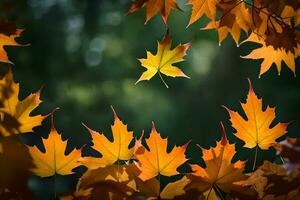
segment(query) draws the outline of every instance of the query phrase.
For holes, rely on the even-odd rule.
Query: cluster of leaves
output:
[[[243,141],[246,148],[267,149],[274,147],[284,160],[284,165],[279,165],[268,162],[257,168],[254,163],[253,172],[245,173],[246,161],[232,161],[237,154],[235,144],[231,144],[228,140],[223,126],[223,136],[216,146],[208,149],[201,148],[205,168],[200,164],[189,164],[191,172],[182,174],[177,169],[187,162],[186,152],[189,142],[181,146],[176,146],[168,152],[168,140],[162,137],[157,131],[154,124],[148,138],[144,141],[143,133],[139,139],[135,139],[133,132],[128,130],[127,126],[119,118],[114,110],[114,123],[111,127],[113,140],[109,140],[104,134],[95,131],[85,126],[92,139],[93,145],[89,147],[100,153],[100,158],[89,155],[83,156],[82,150],[88,148],[88,144],[79,149],[74,149],[66,154],[67,141],[63,139],[54,126],[53,113],[51,113],[51,129],[47,139],[42,139],[44,151],[36,146],[28,146],[23,144],[14,137],[27,132],[31,132],[34,127],[39,126],[47,116],[36,115],[30,117],[30,113],[40,104],[39,92],[30,95],[20,102],[18,97],[19,87],[12,78],[12,72],[8,71],[1,81],[9,83],[12,89],[9,97],[5,97],[1,100],[1,137],[2,135],[0,161],[3,175],[7,178],[1,185],[1,197],[12,196],[22,198],[23,193],[14,186],[13,181],[27,180],[31,174],[43,177],[55,176],[56,174],[67,175],[74,173],[74,169],[81,165],[86,166],[87,170],[78,181],[76,190],[71,194],[61,195],[61,199],[107,199],[220,199],[295,199],[300,195],[299,152],[299,139],[287,139],[277,144],[275,140],[284,135],[289,123],[278,123],[270,127],[275,118],[275,109],[268,107],[263,111],[262,100],[255,95],[250,82],[250,87],[246,102],[242,104],[243,111],[247,117],[247,121],[238,113],[227,108],[232,126],[236,131],[235,136]],[[22,157],[25,161],[20,170],[27,171],[26,176],[22,178],[11,175],[21,173],[16,167],[10,169],[11,164],[16,162],[12,156]],[[180,179],[161,188],[160,176],[176,176]],[[11,118],[18,122],[18,126],[4,122],[5,117],[2,113],[6,113]],[[6,84],[1,84],[1,92],[7,91]],[[19,152],[12,153],[15,146],[19,146]],[[284,190],[282,188],[282,181],[286,182]],[[26,187],[26,181],[22,185]]]
[[[299,58],[300,46],[300,2],[297,0],[283,1],[285,0],[254,0],[250,1],[244,0],[189,0],[189,4],[192,5],[192,13],[188,25],[190,25],[206,16],[210,22],[200,30],[208,30],[215,29],[218,33],[220,45],[229,34],[238,46],[242,43],[249,42],[258,44],[257,48],[253,50],[250,54],[242,57],[249,59],[263,59],[260,70],[259,75],[260,76],[269,70],[273,63],[276,65],[278,73],[280,75],[283,61],[291,71],[296,75],[295,59]],[[181,71],[175,68],[170,68],[172,63],[182,61],[182,57],[189,45],[180,46],[171,51],[169,44],[166,39],[158,46],[157,55],[153,56],[151,53],[147,52],[147,59],[140,60],[142,65],[148,69],[139,80],[148,80],[158,71],[166,75],[174,77],[179,76],[187,77]],[[136,0],[129,9],[129,13],[136,12],[139,8],[146,7],[146,23],[156,14],[160,13],[166,26],[167,20],[171,10],[181,10],[175,0]],[[241,38],[243,33],[246,35],[241,43]],[[158,62],[160,60],[166,62]]]
[[[138,140],[134,135],[119,118],[114,110],[114,123],[111,128],[113,140],[109,140],[104,134],[95,131],[85,126],[92,139],[92,147],[87,144],[80,148],[66,152],[68,141],[63,139],[56,129],[54,123],[54,111],[47,115],[32,115],[32,111],[41,103],[39,91],[28,96],[24,100],[19,99],[19,84],[15,83],[10,64],[2,74],[0,81],[0,199],[32,199],[31,193],[27,188],[27,182],[31,175],[46,177],[73,174],[76,167],[86,166],[86,171],[78,181],[76,189],[69,194],[59,195],[60,199],[136,199],[296,199],[300,198],[300,161],[298,157],[300,143],[299,139],[288,138],[278,143],[276,141],[286,134],[289,123],[275,123],[275,108],[268,107],[263,109],[262,100],[257,97],[249,80],[249,92],[245,103],[240,104],[244,113],[242,114],[223,106],[228,112],[232,126],[237,131],[234,135],[245,143],[244,147],[249,149],[256,148],[252,171],[246,173],[245,168],[249,163],[235,159],[238,155],[235,144],[228,142],[224,126],[222,138],[214,146],[207,149],[201,148],[203,164],[188,164],[190,171],[182,174],[178,168],[187,163],[186,150],[190,142],[180,146],[176,146],[168,151],[168,139],[162,137],[157,131],[154,124],[148,137],[144,141],[144,133]],[[299,55],[299,31],[296,27],[300,24],[299,15],[299,1],[291,1],[285,4],[282,0],[274,1],[255,1],[250,2],[241,0],[189,0],[193,7],[190,24],[201,18],[204,14],[211,20],[205,29],[217,29],[220,42],[230,33],[238,45],[242,29],[246,32],[252,31],[249,37],[245,40],[262,44],[261,48],[255,50],[246,57],[255,59],[264,58],[260,74],[266,72],[270,67],[272,63],[276,64],[280,73],[282,59],[295,73],[295,60]],[[172,64],[182,61],[191,43],[180,45],[171,50],[171,39],[167,33],[163,41],[159,43],[156,56],[147,51],[147,59],[140,59],[141,64],[147,69],[137,82],[150,79],[157,73],[175,77],[188,77],[178,68]],[[133,12],[139,8],[146,6],[147,10],[147,21],[160,11],[166,24],[171,9],[180,9],[174,0],[137,0],[128,11]],[[36,146],[29,146],[23,143],[18,139],[20,134],[31,132],[49,116],[51,117],[51,129],[47,138],[42,138],[43,149]],[[11,64],[3,47],[5,45],[19,45],[14,39],[20,35],[22,30],[16,28],[13,22],[1,21],[0,26],[0,43],[2,48],[0,54],[0,61]],[[256,160],[259,149],[267,150],[274,147],[283,160],[283,164],[276,164],[265,161],[263,165],[257,166]],[[160,176],[172,177],[176,176],[177,180],[162,187]],[[102,156],[84,155],[83,150],[90,147]],[[217,12],[221,13],[220,18],[216,20]]]

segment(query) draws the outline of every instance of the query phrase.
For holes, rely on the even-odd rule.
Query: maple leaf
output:
[[[295,76],[295,59],[300,56],[299,54],[300,48],[300,31],[285,27],[281,33],[271,29],[267,32],[265,36],[261,37],[253,32],[244,42],[252,42],[260,44],[262,47],[255,49],[249,54],[245,56],[241,56],[242,58],[251,59],[263,59],[260,70],[259,76],[260,76],[269,70],[273,63],[275,63],[279,76],[280,74],[282,61],[284,61],[288,68],[293,71]]]
[[[128,197],[134,194],[136,188],[134,182],[129,177],[126,171],[128,165],[108,165],[110,166],[100,167],[96,169],[89,170],[83,174],[78,183],[77,187],[77,191],[90,189],[90,193],[91,199],[98,199],[100,195],[104,199],[110,200],[113,199],[128,199]]]
[[[204,168],[196,164],[192,164],[191,167],[194,173],[187,175],[191,182],[187,187],[186,190],[189,190],[195,188],[200,191],[204,193],[207,199],[218,199],[212,197],[219,193],[219,190],[222,190],[223,192],[230,193],[234,190],[241,190],[242,186],[238,183],[249,178],[245,175],[243,173],[245,165],[245,162],[241,161],[237,161],[234,163],[232,163],[232,159],[236,152],[235,149],[235,145],[228,142],[224,128],[223,129],[223,135],[221,140],[217,142],[216,147],[211,147],[210,149],[206,149],[202,148],[203,157],[206,167]]]
[[[30,114],[33,110],[37,108],[42,101],[40,99],[40,91],[36,92],[38,93],[31,94],[20,102],[18,98],[19,94],[19,84],[13,81],[13,76],[10,70],[6,75],[0,82],[4,82],[4,84],[10,84],[10,94],[5,96],[4,100],[2,102],[2,107],[0,107],[0,134],[4,136],[9,136],[14,134],[18,134],[22,133],[31,132],[33,128],[41,125],[41,123],[47,116],[38,115],[30,116]],[[2,90],[1,86],[0,90]]]
[[[15,41],[15,38],[19,37],[23,31],[23,29],[16,29],[15,24],[15,23],[10,21],[4,20],[0,20],[0,62],[9,63],[9,64],[13,64],[9,59],[6,52],[4,48],[4,46],[25,46],[20,44]]]
[[[131,6],[128,12],[128,13],[132,13],[143,7],[146,7],[146,23],[154,16],[158,13],[160,13],[162,17],[165,24],[167,24],[167,21],[170,14],[170,12],[172,9],[179,10],[179,8],[176,2],[176,0],[136,0]]]
[[[180,198],[180,196],[185,194],[185,190],[184,189],[190,181],[185,175],[184,177],[180,179],[177,181],[169,183],[166,186],[160,194],[160,197],[163,199],[173,199]]]
[[[81,150],[74,149],[67,155],[65,155],[67,144],[67,140],[63,141],[60,135],[55,128],[53,120],[53,113],[51,116],[51,130],[49,135],[47,139],[42,138],[44,149],[45,149],[45,153],[39,150],[36,146],[32,147],[29,147],[29,151],[33,159],[33,164],[34,162],[35,167],[31,169],[33,173],[41,177],[47,177],[52,176],[56,174],[64,175],[73,174],[72,170],[80,165],[78,161],[81,157]]]
[[[222,42],[228,35],[230,33],[234,40],[237,45],[239,45],[240,38],[242,30],[247,33],[252,23],[251,20],[251,14],[249,10],[242,1],[234,0],[227,1],[223,0],[219,0],[221,1],[217,4],[218,10],[220,10],[221,14],[220,20],[216,22],[214,21],[209,22],[207,26],[201,30],[206,30],[215,29],[218,31],[219,43],[220,45]]]
[[[169,183],[163,188],[161,188],[161,184],[159,180],[155,177],[152,178],[145,181],[140,178],[139,176],[141,172],[138,166],[134,163],[133,164],[127,165],[126,168],[126,172],[128,175],[129,179],[133,181],[134,182],[133,187],[136,191],[135,196],[142,196],[148,199],[155,199],[159,197],[159,199],[176,199],[176,198],[185,194],[184,187],[190,182],[185,176],[178,180],[174,182]]]
[[[192,6],[192,10],[191,19],[190,17],[189,25],[193,23],[199,19],[205,14],[210,20],[214,21],[216,16],[217,8],[217,4],[221,1],[219,0],[189,0],[189,4],[193,5]]]
[[[110,192],[115,192],[114,195],[118,194],[121,198],[133,199],[137,198],[144,197],[148,199],[155,199],[159,197],[161,199],[172,199],[185,193],[184,188],[190,181],[185,177],[177,181],[170,183],[161,191],[159,179],[152,178],[145,181],[141,180],[138,176],[141,172],[135,163],[130,164],[119,165],[112,165],[92,170],[89,170],[83,175],[78,184],[77,190],[86,190],[87,188],[91,188],[92,197],[98,189],[98,197],[99,195],[99,191],[102,189],[101,197],[105,197]]]
[[[291,172],[293,173],[289,173],[280,165],[274,164],[266,160],[263,165],[258,168],[244,184],[254,185],[259,195],[259,199],[268,200],[272,199],[277,200],[295,200],[299,199],[300,195],[300,174],[298,170]]]
[[[133,139],[133,132],[127,130],[127,125],[123,124],[123,123],[118,117],[116,113],[112,107],[114,115],[114,124],[111,128],[112,130],[113,142],[106,138],[104,134],[101,134],[85,126],[88,130],[92,138],[93,143],[94,143],[92,147],[97,151],[102,154],[102,158],[86,157],[82,158],[81,162],[89,168],[92,169],[105,166],[114,164],[117,160],[128,160],[132,158],[134,152],[134,148],[129,148],[130,143]]]
[[[136,84],[141,81],[146,80],[150,80],[156,73],[160,73],[159,74],[166,87],[168,87],[164,81],[161,75],[161,73],[172,77],[182,77],[189,78],[188,76],[183,73],[180,69],[172,65],[176,63],[180,62],[184,60],[183,58],[186,54],[186,52],[191,45],[191,42],[187,43],[183,45],[179,45],[173,49],[171,51],[171,39],[169,35],[167,33],[162,42],[158,42],[157,52],[155,56],[150,52],[147,51],[147,58],[145,59],[140,59],[138,60],[142,63],[140,64],[148,70],[144,72],[143,73],[136,83]]]
[[[284,135],[287,131],[286,130],[289,123],[278,123],[272,127],[270,127],[275,118],[275,109],[268,106],[264,111],[262,105],[262,100],[257,97],[253,90],[250,80],[249,81],[249,92],[247,98],[246,103],[241,103],[242,108],[246,115],[247,119],[244,119],[240,114],[236,112],[231,110],[224,106],[224,107],[228,112],[230,116],[230,120],[232,124],[232,126],[237,132],[235,136],[245,142],[244,147],[253,148],[257,146],[264,150],[269,149],[271,145],[275,144],[275,140]]]
[[[144,151],[140,151],[134,156],[139,160],[138,166],[142,173],[138,176],[144,181],[150,179],[160,174],[166,176],[171,176],[179,174],[177,170],[178,167],[187,161],[185,156],[185,152],[189,142],[184,145],[179,147],[175,146],[168,154],[167,147],[168,143],[167,138],[163,139],[160,135],[156,130],[154,122],[152,128],[149,138],[145,140],[149,149],[149,151],[146,147]]]

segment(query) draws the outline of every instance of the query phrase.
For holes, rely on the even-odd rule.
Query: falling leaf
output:
[[[289,123],[278,123],[271,127],[271,125],[275,118],[275,109],[268,106],[264,111],[262,105],[262,100],[257,97],[253,90],[250,80],[249,81],[249,92],[247,98],[246,103],[241,103],[242,108],[245,113],[247,118],[245,119],[237,112],[231,110],[225,107],[228,112],[230,116],[230,120],[232,124],[232,127],[238,132],[234,135],[246,143],[245,144],[244,147],[253,148],[257,146],[264,150],[268,149],[276,142],[275,140],[284,135],[287,131],[286,130]]]
[[[182,77],[189,78],[188,76],[183,73],[180,69],[172,65],[176,63],[180,62],[184,60],[183,58],[186,54],[186,52],[191,45],[191,43],[187,43],[183,45],[179,45],[173,49],[171,51],[171,39],[169,35],[167,34],[164,38],[162,42],[158,42],[157,52],[155,56],[150,52],[147,51],[147,58],[145,59],[140,59],[138,60],[142,63],[140,64],[147,69],[141,76],[136,83],[136,84],[141,81],[145,80],[149,80],[158,72],[162,80],[165,84],[167,86],[161,76],[161,73],[168,76],[175,77]]]
[[[13,64],[9,59],[6,52],[4,48],[4,46],[25,46],[20,44],[15,41],[15,38],[19,37],[23,31],[23,29],[16,29],[14,23],[6,20],[1,20],[0,23],[0,62],[9,63],[9,64]]]
[[[91,169],[95,169],[99,167],[102,167],[113,164],[119,160],[128,160],[132,157],[134,152],[134,148],[129,148],[130,143],[133,139],[133,132],[127,130],[127,125],[123,124],[123,123],[118,117],[115,111],[113,109],[114,117],[114,124],[111,128],[112,130],[113,142],[106,138],[104,134],[101,134],[85,126],[88,130],[92,138],[93,144],[92,148],[96,150],[103,155],[101,158],[87,157],[82,158],[81,162],[89,168]]]
[[[143,7],[146,7],[146,23],[154,16],[159,13],[160,13],[162,17],[165,24],[167,24],[167,21],[170,14],[170,11],[173,9],[178,10],[179,8],[176,2],[176,0],[135,0],[135,1],[131,6],[128,12],[128,13],[132,13]]]
[[[206,149],[202,148],[203,157],[206,167],[204,168],[196,164],[192,164],[191,167],[193,171],[192,175],[187,175],[191,182],[187,188],[187,190],[195,188],[200,191],[204,193],[207,199],[217,199],[212,197],[220,192],[220,190],[227,193],[230,193],[234,190],[238,190],[245,189],[238,183],[249,178],[245,175],[243,173],[245,165],[245,162],[239,161],[232,163],[232,160],[236,152],[234,144],[230,144],[227,139],[225,131],[221,140],[217,142],[216,147],[211,147],[210,149]]]
[[[64,175],[73,174],[72,170],[80,165],[78,161],[81,157],[81,150],[73,149],[67,156],[65,153],[67,145],[67,141],[63,141],[61,137],[56,130],[54,125],[53,118],[53,114],[51,117],[51,130],[49,135],[47,139],[42,138],[44,148],[46,153],[41,152],[36,146],[32,147],[29,147],[29,151],[33,159],[33,164],[34,162],[35,167],[30,170],[38,176],[45,177],[52,176],[56,174]]]
[[[163,139],[157,131],[153,123],[152,131],[151,131],[150,136],[146,141],[149,150],[145,148],[145,150],[135,155],[139,162],[138,166],[142,173],[138,176],[144,181],[150,179],[160,174],[166,176],[171,176],[179,174],[177,168],[187,161],[185,154],[186,149],[188,145],[188,143],[180,147],[175,146],[168,154],[167,147],[168,143],[167,138]]]
[[[41,125],[41,122],[47,117],[40,115],[30,116],[31,112],[38,107],[41,102],[40,97],[40,91],[36,92],[38,93],[31,94],[23,100],[21,102],[18,98],[19,94],[19,84],[14,82],[12,77],[12,73],[10,70],[7,75],[0,81],[6,83],[10,82],[11,94],[7,96],[2,102],[3,106],[0,109],[0,134],[4,136],[9,136],[15,134],[25,133],[28,132],[32,132],[33,128]],[[17,125],[15,124],[19,124],[17,128],[13,128]],[[12,81],[5,81],[10,79]]]

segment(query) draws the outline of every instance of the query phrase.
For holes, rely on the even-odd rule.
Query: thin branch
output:
[[[275,13],[273,13],[271,14],[263,10],[264,9],[263,7],[261,8],[257,7],[253,2],[251,3],[248,2],[244,0],[240,0],[243,2],[247,5],[250,6],[259,12],[260,12],[268,16],[269,17],[273,18],[278,24],[282,25],[282,24],[286,26],[291,26],[288,23],[284,22],[283,18],[277,14]],[[291,27],[295,29],[300,30],[298,27]]]

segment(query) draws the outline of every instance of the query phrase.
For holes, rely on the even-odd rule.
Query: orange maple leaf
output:
[[[253,148],[257,146],[264,150],[268,149],[277,141],[274,141],[288,132],[286,130],[289,123],[278,123],[271,128],[271,125],[275,118],[275,108],[268,107],[263,111],[262,104],[262,100],[257,97],[253,90],[250,80],[249,81],[249,92],[247,98],[246,103],[241,103],[242,108],[246,115],[247,119],[245,119],[238,113],[229,109],[224,106],[230,115],[230,119],[232,127],[238,132],[234,135],[246,143],[245,144],[244,147]]]
[[[150,52],[147,51],[147,58],[145,59],[140,59],[138,60],[142,63],[140,64],[148,70],[144,72],[143,73],[136,83],[136,84],[141,81],[145,80],[149,80],[157,73],[159,73],[160,77],[166,86],[167,87],[168,87],[166,83],[164,81],[161,75],[161,73],[172,77],[182,77],[189,78],[188,76],[183,73],[180,69],[172,65],[176,63],[180,62],[184,60],[183,58],[186,54],[186,52],[191,45],[191,43],[190,42],[182,45],[178,45],[178,46],[171,50],[171,39],[169,35],[167,33],[162,42],[158,42],[157,52],[155,56]]]
[[[263,59],[260,70],[259,77],[270,69],[273,63],[275,63],[279,76],[280,74],[282,61],[284,61],[288,68],[294,72],[294,76],[296,72],[295,65],[295,59],[300,56],[299,52],[300,50],[300,45],[299,41],[300,37],[300,31],[288,29],[289,28],[284,28],[282,33],[278,33],[276,30],[270,31],[263,38],[253,32],[244,42],[252,42],[260,44],[262,47],[255,49],[249,54],[245,56],[241,56],[242,58],[251,59]]]
[[[4,78],[0,82],[10,83],[10,95],[6,96],[2,102],[2,106],[0,109],[0,134],[4,136],[8,136],[21,133],[31,132],[33,128],[41,125],[41,123],[47,116],[38,115],[34,116],[30,116],[30,114],[33,110],[37,108],[42,101],[40,99],[40,91],[36,92],[38,93],[31,94],[20,102],[18,98],[19,94],[19,84],[13,81],[13,76],[11,71],[9,71]],[[8,125],[13,119],[19,124],[19,128],[13,128],[9,129],[4,125]],[[11,119],[8,122],[8,117]]]
[[[236,152],[234,144],[230,144],[227,139],[225,131],[224,132],[222,138],[218,143],[217,141],[216,147],[212,147],[208,149],[201,148],[203,155],[202,157],[205,163],[206,167],[204,168],[196,164],[192,164],[191,167],[194,172],[190,175],[187,175],[191,182],[187,187],[186,190],[194,189],[194,188],[204,193],[207,199],[212,199],[220,192],[217,190],[221,190],[224,192],[229,193],[233,190],[240,190],[241,186],[239,182],[244,180],[248,177],[243,174],[245,162],[241,161],[237,161],[234,163],[232,163],[232,159]],[[224,130],[223,124],[222,126]]]
[[[217,8],[217,4],[221,1],[219,0],[189,0],[189,4],[193,5],[192,6],[192,13],[190,18],[189,25],[193,23],[199,19],[205,14],[210,20],[214,21],[216,16]]]
[[[65,155],[67,144],[67,140],[65,141],[62,140],[61,135],[59,135],[55,128],[53,120],[53,114],[51,117],[51,130],[49,135],[47,139],[42,138],[45,151],[44,154],[40,149],[35,146],[33,147],[29,147],[29,151],[32,157],[35,167],[30,170],[35,174],[42,177],[47,177],[52,176],[56,174],[64,175],[73,174],[72,170],[80,165],[78,161],[81,157],[81,150],[74,149],[67,155]]]
[[[128,12],[128,13],[132,13],[143,7],[146,7],[146,23],[154,16],[158,13],[160,13],[162,17],[165,24],[167,24],[167,21],[171,10],[173,9],[178,10],[179,8],[176,2],[176,0],[136,0],[131,6]]]
[[[170,152],[167,152],[167,147],[168,143],[167,138],[163,139],[160,135],[156,130],[154,123],[151,131],[150,136],[146,141],[149,150],[144,147],[144,151],[139,151],[135,155],[139,162],[138,166],[142,173],[138,176],[144,181],[152,178],[160,174],[166,176],[171,176],[179,174],[177,170],[178,167],[187,161],[185,156],[185,152],[189,142],[184,145],[179,147],[175,146]]]
[[[112,128],[113,140],[112,142],[103,135],[85,126],[88,130],[91,135],[93,143],[94,143],[92,147],[100,153],[102,154],[102,158],[85,157],[80,161],[90,169],[95,169],[101,167],[114,164],[117,160],[129,160],[133,156],[134,148],[129,148],[130,143],[133,139],[133,132],[127,130],[127,125],[123,124],[123,123],[118,117],[116,113],[113,108],[114,118],[114,125],[110,128]]]
[[[217,4],[217,6],[221,13],[221,17],[220,17],[219,21],[215,22],[214,20],[208,23],[208,25],[204,28],[200,30],[205,30],[216,29],[218,33],[219,40],[219,44],[223,43],[222,42],[228,35],[230,33],[236,44],[239,45],[240,38],[242,29],[246,34],[249,30],[252,23],[251,20],[251,13],[249,10],[242,1],[234,0],[230,1],[226,1],[222,0]]]
[[[0,62],[9,63],[9,64],[13,64],[9,59],[6,52],[4,48],[4,46],[25,46],[20,44],[15,41],[15,38],[19,37],[23,31],[23,29],[16,29],[15,26],[14,22],[12,22],[5,20],[1,20],[0,23]],[[14,26],[12,25],[13,23],[14,25]]]

